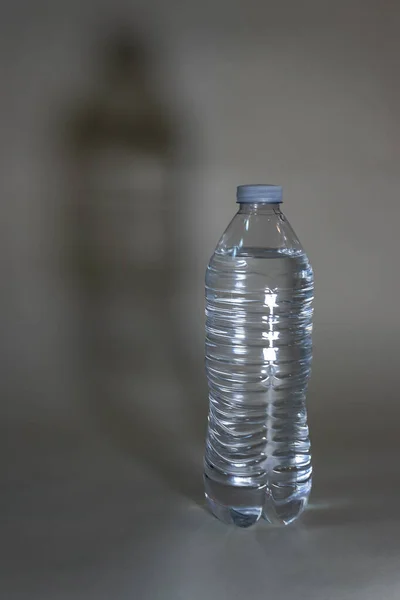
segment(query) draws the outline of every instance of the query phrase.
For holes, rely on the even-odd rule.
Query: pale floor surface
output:
[[[31,427],[28,432],[8,430],[3,439],[1,494],[0,597],[6,600],[149,600],[258,599],[271,598],[306,600],[397,600],[400,596],[400,542],[399,475],[385,450],[371,458],[366,452],[353,452],[345,459],[322,453],[315,458],[315,479],[311,505],[299,522],[286,528],[275,528],[263,523],[244,531],[222,525],[206,512],[201,497],[201,456],[195,450],[189,477],[182,469],[182,486],[172,477],[169,485],[163,474],[96,435],[49,431],[40,432]]]

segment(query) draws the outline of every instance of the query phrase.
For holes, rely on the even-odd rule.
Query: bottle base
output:
[[[299,483],[283,486],[272,485],[268,491],[265,501],[263,513],[263,518],[268,522],[272,524],[283,525],[288,525],[298,519],[307,506],[312,483],[311,478],[306,482]]]
[[[212,514],[222,522],[226,524],[234,525],[238,527],[245,528],[252,526],[262,517],[262,509],[254,507],[245,507],[227,506],[219,503],[206,494],[205,495],[208,507]]]
[[[248,527],[256,523],[262,517],[264,500],[266,491],[266,485],[254,487],[238,487],[226,485],[213,481],[206,475],[204,476],[205,494],[207,504],[211,513],[221,521],[227,524],[232,524],[244,528]]]
[[[272,525],[288,525],[297,519],[305,509],[311,488],[311,479],[304,483],[284,487],[272,486],[271,490],[265,485],[254,487],[238,487],[221,484],[212,480],[205,474],[204,479],[206,500],[210,512],[223,523],[245,528],[253,525],[262,518]]]

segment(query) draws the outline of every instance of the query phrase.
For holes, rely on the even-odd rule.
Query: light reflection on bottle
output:
[[[276,349],[274,346],[274,341],[278,339],[280,333],[274,331],[274,308],[278,306],[276,302],[277,294],[268,289],[265,294],[264,299],[264,305],[268,306],[269,310],[268,323],[268,332],[263,332],[263,336],[268,340],[269,344],[268,348],[263,348],[263,357],[266,362],[268,362],[272,367],[272,363],[276,360]]]

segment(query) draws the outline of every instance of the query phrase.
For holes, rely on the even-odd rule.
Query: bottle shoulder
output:
[[[258,256],[271,258],[274,252],[280,255],[304,255],[304,250],[297,236],[285,215],[279,209],[266,214],[250,213],[243,213],[239,211],[233,218],[217,244],[215,252],[218,254],[235,256],[249,254]]]

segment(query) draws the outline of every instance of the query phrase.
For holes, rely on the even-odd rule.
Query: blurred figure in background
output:
[[[175,188],[177,140],[174,122],[153,84],[149,57],[140,42],[125,35],[110,39],[105,46],[102,80],[95,94],[71,112],[66,128],[73,194],[68,208],[69,238],[69,258],[78,292],[82,378],[88,409],[103,433],[107,433],[112,441],[159,473],[173,486],[186,493],[191,470],[183,474],[185,459],[193,449],[193,437],[184,420],[178,438],[176,426],[193,398],[184,383],[191,381],[191,368],[178,337],[173,302],[180,279],[177,231],[180,211]],[[195,459],[201,463],[201,450]],[[190,444],[185,448],[184,436]]]

